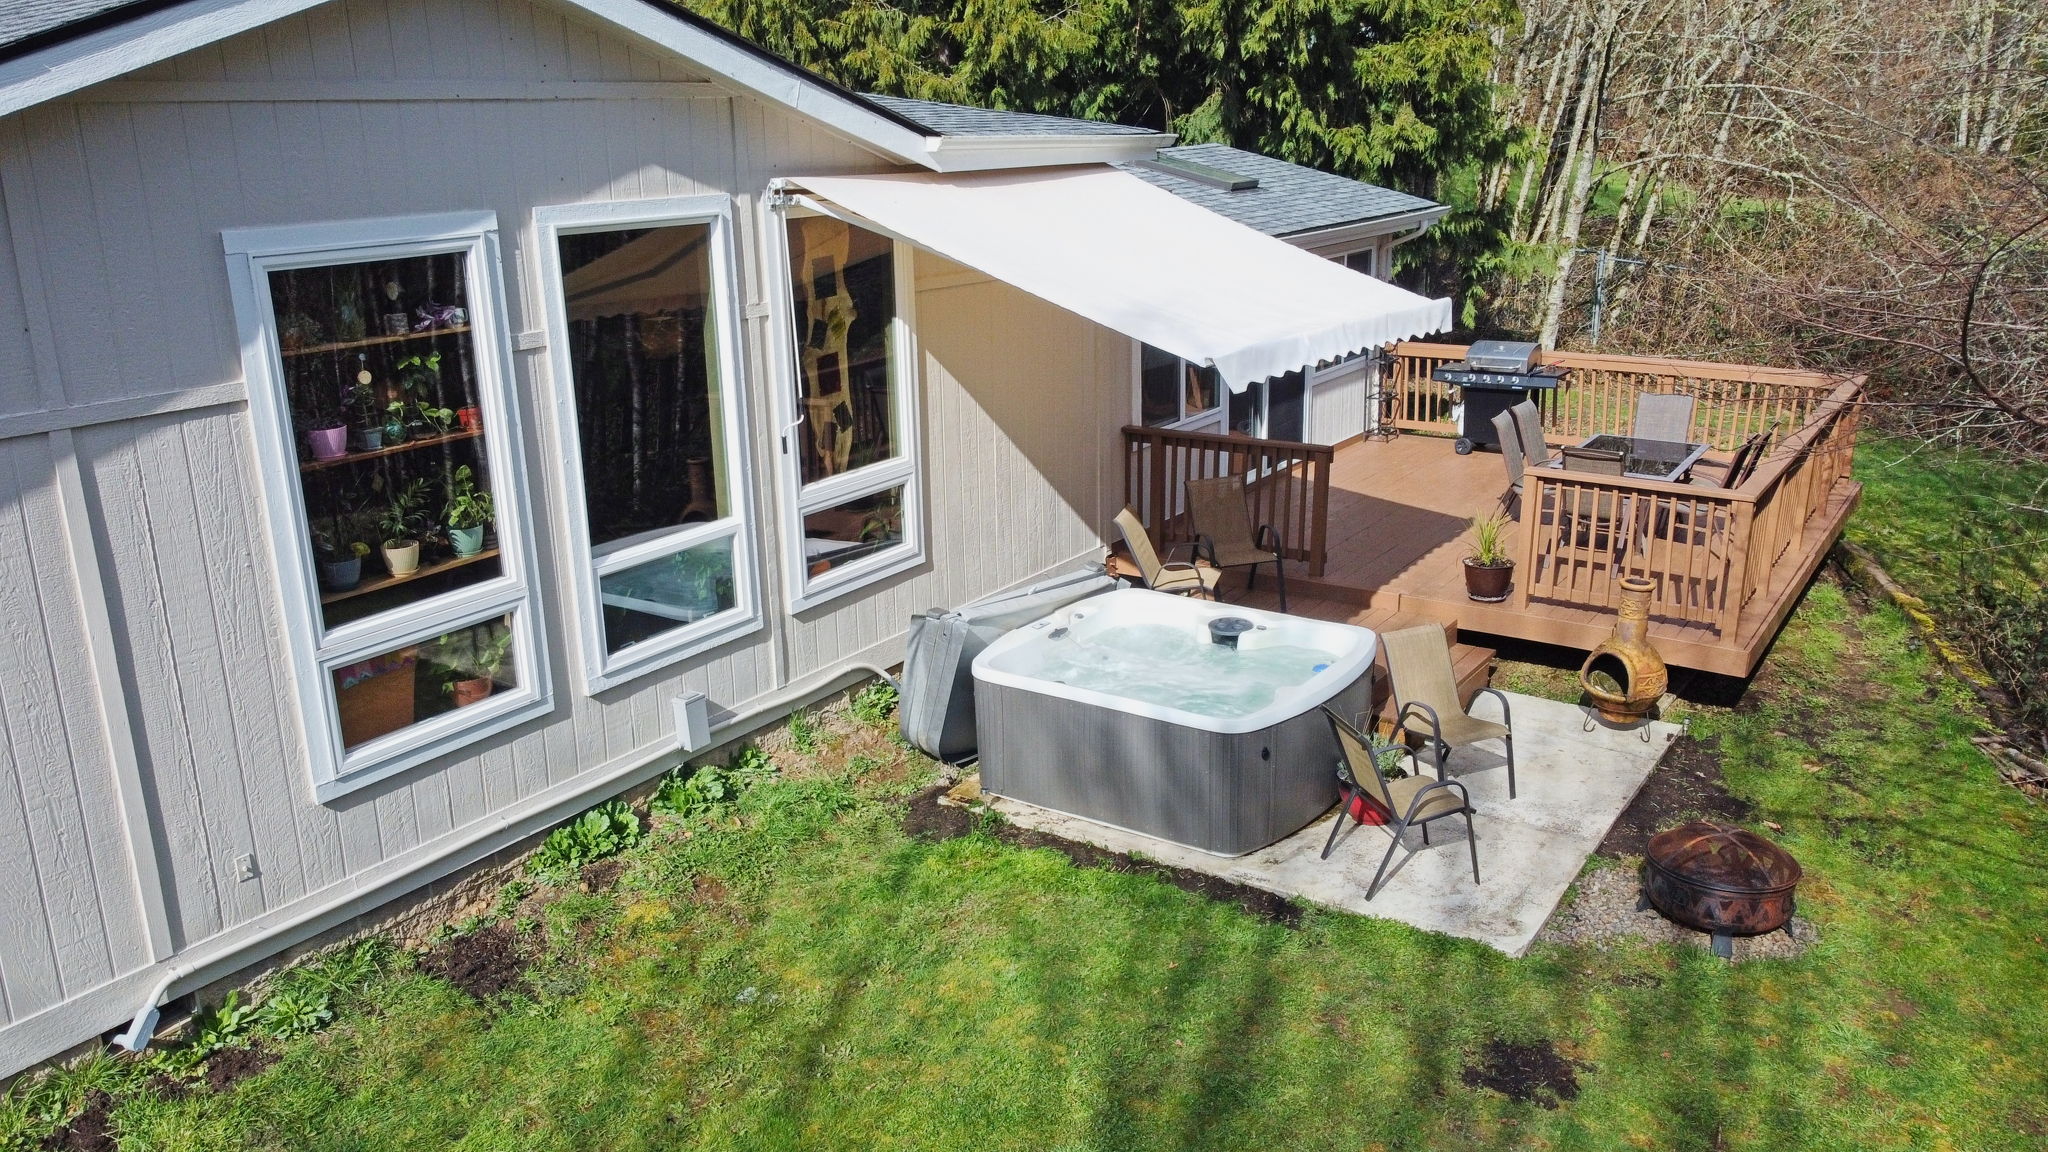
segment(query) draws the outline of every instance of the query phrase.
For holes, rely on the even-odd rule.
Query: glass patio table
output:
[[[1624,473],[1631,477],[1671,482],[1682,481],[1692,467],[1708,449],[1708,444],[1645,439],[1617,434],[1597,434],[1586,439],[1580,447],[1601,451],[1622,453]]]

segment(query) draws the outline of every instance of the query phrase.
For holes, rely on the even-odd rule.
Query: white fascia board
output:
[[[940,136],[928,138],[924,165],[938,172],[962,172],[1079,164],[1107,164],[1151,158],[1158,150],[1172,146],[1178,137],[1170,133],[1121,134],[1029,135],[1009,136]]]
[[[1451,211],[1447,205],[1433,205],[1428,208],[1278,237],[1291,245],[1310,250],[1338,247],[1345,244],[1397,233],[1411,229],[1426,229]]]
[[[319,5],[327,0],[192,0],[188,3],[153,12],[0,65],[0,117],[16,112]]]

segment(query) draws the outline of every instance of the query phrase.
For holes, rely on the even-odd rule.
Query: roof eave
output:
[[[1278,237],[1293,245],[1307,249],[1319,248],[1396,233],[1409,229],[1426,229],[1449,213],[1450,207],[1433,203],[1428,207],[1282,235]]]
[[[925,154],[918,162],[938,172],[960,172],[1082,164],[1107,164],[1149,157],[1160,148],[1170,146],[1177,137],[1169,133],[1096,133],[1068,135],[962,136],[927,136]]]

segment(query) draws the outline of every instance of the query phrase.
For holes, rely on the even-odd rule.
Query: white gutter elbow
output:
[[[180,965],[168,966],[164,974],[154,986],[132,1020],[128,1029],[114,1040],[114,1046],[133,1052],[142,1052],[151,1041],[160,1018],[160,1009],[174,981],[185,974]]]

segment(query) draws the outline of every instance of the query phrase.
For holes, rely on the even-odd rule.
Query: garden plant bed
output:
[[[40,1147],[48,1152],[115,1152],[120,1147],[113,1134],[111,1116],[114,1100],[106,1091],[96,1090],[88,1095],[83,1110],[44,1139]]]
[[[528,961],[521,953],[518,939],[509,925],[499,923],[441,943],[429,950],[420,960],[420,970],[446,981],[478,1001],[486,1001],[524,987]]]

